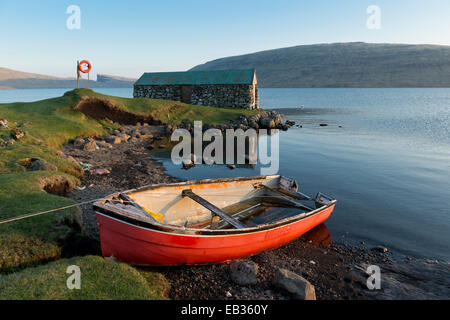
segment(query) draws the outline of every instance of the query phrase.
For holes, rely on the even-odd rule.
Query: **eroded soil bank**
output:
[[[84,96],[74,109],[79,111],[92,118],[100,120],[108,120],[125,124],[135,124],[138,122],[143,122],[155,125],[161,124],[161,122],[148,115],[140,115],[129,112],[119,107],[111,101],[106,99],[96,97],[92,97]]]
[[[291,295],[275,286],[273,282],[274,274],[278,268],[288,269],[302,276],[315,286],[317,299],[447,299],[450,295],[450,284],[448,278],[450,271],[449,265],[441,262],[395,256],[390,252],[346,245],[345,243],[333,243],[325,225],[322,225],[302,237],[282,247],[248,258],[259,266],[256,284],[245,286],[238,285],[231,280],[229,263],[209,266],[156,268],[149,268],[163,273],[171,284],[170,298],[175,299],[291,299]],[[65,155],[70,155],[85,166],[85,173],[81,180],[81,186],[67,195],[78,202],[100,198],[115,192],[126,190],[149,184],[175,182],[179,179],[167,175],[163,166],[151,157],[149,150],[157,147],[165,133],[163,128],[150,126],[151,132],[139,138],[138,133],[132,138],[133,132],[139,131],[143,127],[125,126],[121,132],[132,134],[127,142],[106,144],[99,143],[92,151],[84,150],[82,146],[67,145],[64,150]],[[95,246],[89,249],[98,255],[100,251],[96,218],[91,205],[83,205],[83,232],[94,240]],[[381,270],[381,290],[369,290],[366,285],[368,276],[365,271],[369,265],[378,265]]]

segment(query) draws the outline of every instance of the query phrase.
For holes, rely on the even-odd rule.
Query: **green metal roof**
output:
[[[254,69],[242,69],[240,70],[228,70],[206,71],[169,72],[153,73],[144,73],[134,85],[195,85],[218,84],[252,84],[255,71]]]

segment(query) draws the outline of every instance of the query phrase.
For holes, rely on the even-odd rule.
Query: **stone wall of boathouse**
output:
[[[184,102],[188,102],[192,104],[226,108],[235,108],[254,109],[259,108],[259,98],[257,85],[248,85],[239,84],[235,85],[199,85],[183,86],[188,88],[182,89],[183,85],[154,85],[146,86],[134,85],[134,97],[139,98],[143,97],[147,98],[162,99]],[[189,95],[188,99],[185,94]]]

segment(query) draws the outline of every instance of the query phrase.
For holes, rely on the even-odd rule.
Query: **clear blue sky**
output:
[[[450,0],[347,0],[343,1],[331,0],[166,0],[119,1],[108,0],[39,0],[0,0],[0,66],[18,70],[62,76],[74,76],[74,64],[77,59],[88,58],[93,64],[93,73],[104,73],[136,77],[145,71],[169,71],[184,70],[212,59],[270,49],[305,44],[358,41],[371,42],[450,44]],[[81,10],[81,30],[68,30],[66,26],[67,15],[66,10],[69,5],[78,5]],[[369,5],[378,5],[381,10],[381,30],[369,30],[366,26],[367,15],[366,10]]]

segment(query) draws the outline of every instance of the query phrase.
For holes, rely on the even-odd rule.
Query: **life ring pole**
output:
[[[77,59],[77,69],[76,67],[77,73],[77,87],[79,90],[79,81],[80,75],[79,66],[79,62]]]
[[[91,63],[87,60],[82,60],[81,62],[77,60],[77,88],[79,88],[79,80],[81,77],[81,73],[87,73],[88,77],[88,88],[90,88],[90,72],[92,68],[92,67]]]

